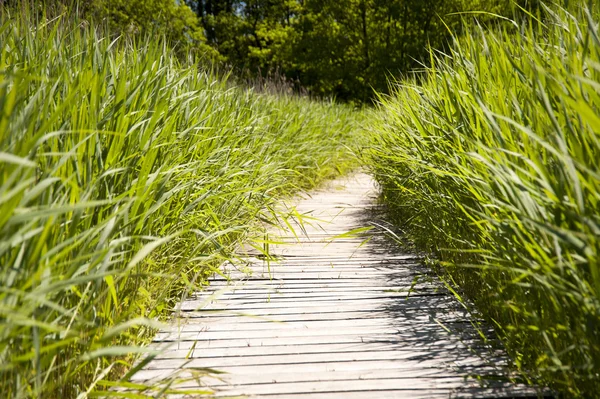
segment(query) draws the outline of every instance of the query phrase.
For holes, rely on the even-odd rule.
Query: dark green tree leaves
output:
[[[276,71],[318,96],[334,96],[344,101],[363,102],[372,98],[374,91],[387,92],[389,76],[396,77],[419,68],[427,61],[428,47],[443,49],[461,26],[462,12],[474,10],[505,13],[511,8],[508,0],[255,0],[190,0],[189,4],[201,20],[209,41],[230,63],[248,76],[265,75]]]
[[[206,43],[204,31],[193,11],[185,4],[171,0],[103,0],[91,1],[84,2],[96,19],[103,20],[109,24],[111,31],[127,35],[145,33],[152,33],[158,35],[163,35],[173,43],[183,47],[187,50],[195,50],[213,56],[217,54]]]

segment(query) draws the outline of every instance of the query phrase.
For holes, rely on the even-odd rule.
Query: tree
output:
[[[475,10],[504,13],[510,10],[510,0],[255,0],[188,0],[190,5],[202,22],[208,41],[232,65],[243,75],[267,74],[275,70],[320,96],[333,96],[346,101],[368,101],[373,95],[373,89],[382,92],[388,91],[388,77],[401,75],[422,67],[428,60],[428,46],[442,50],[462,27],[460,12]]]
[[[107,21],[112,31],[121,34],[130,35],[134,34],[151,33],[164,36],[173,43],[183,44],[186,49],[193,49],[211,56],[217,55],[215,51],[207,44],[203,29],[194,13],[187,5],[171,0],[87,0],[87,5],[91,13],[98,19]]]

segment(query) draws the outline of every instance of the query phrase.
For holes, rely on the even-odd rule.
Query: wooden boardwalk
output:
[[[249,397],[309,399],[360,398],[537,397],[531,389],[500,381],[505,361],[502,355],[487,348],[471,324],[470,316],[413,254],[399,253],[397,245],[386,238],[380,228],[356,237],[333,238],[351,230],[373,225],[375,189],[371,177],[361,174],[332,184],[298,203],[297,210],[320,220],[295,230],[298,238],[289,230],[281,234],[280,245],[270,245],[269,253],[278,257],[277,262],[260,260],[260,252],[250,250],[246,252],[248,270],[242,272],[230,266],[227,272],[231,278],[215,277],[209,289],[180,304],[180,312],[170,328],[160,332],[155,339],[155,345],[167,345],[168,349],[154,359],[135,378],[140,381],[163,379],[177,371],[182,378],[207,368],[219,370],[225,374],[177,382],[178,387],[210,387],[216,397]],[[478,382],[472,375],[493,377],[491,382]]]

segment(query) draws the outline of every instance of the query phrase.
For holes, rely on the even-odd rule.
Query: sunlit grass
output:
[[[258,221],[272,220],[272,206],[276,198],[317,185],[322,180],[347,171],[355,162],[345,144],[352,143],[358,114],[348,107],[290,97],[262,95],[229,85],[195,62],[176,59],[166,43],[158,38],[131,41],[106,37],[97,29],[62,16],[50,21],[34,22],[32,17],[4,12],[0,19],[0,397],[78,397],[106,386],[106,381],[127,370],[139,343],[143,343],[158,317],[165,314],[180,296],[202,283],[203,278],[229,256],[235,243],[258,229]]]
[[[530,16],[524,23],[510,24],[485,33],[483,28],[459,40],[448,55],[439,54],[422,85],[400,84],[392,97],[382,99],[381,113],[367,159],[383,188],[383,199],[389,204],[398,225],[405,230],[418,246],[433,251],[453,280],[497,329],[517,368],[532,380],[548,384],[571,396],[596,397],[600,389],[600,202],[600,38],[598,10],[574,5],[571,13],[557,7],[547,8],[538,23]]]

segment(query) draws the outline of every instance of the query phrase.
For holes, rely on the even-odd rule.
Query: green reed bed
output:
[[[372,142],[366,158],[383,189],[383,200],[388,204],[395,221],[419,247],[433,252],[450,280],[461,288],[458,292],[474,301],[480,312],[495,326],[516,366],[527,378],[550,385],[569,396],[596,397],[600,389],[600,42],[598,9],[574,5],[569,12],[557,7],[546,8],[539,19],[530,15],[524,23],[510,23],[485,32],[482,28],[456,42],[449,54],[433,54],[435,65],[420,84],[399,84],[393,96],[381,99],[381,114],[371,136]]]
[[[42,23],[33,23],[26,16],[4,12],[0,18],[0,397],[24,397],[73,398],[108,389],[107,381],[128,369],[137,345],[144,342],[157,317],[164,315],[182,293],[194,289],[208,272],[215,270],[240,239],[258,232],[258,220],[273,220],[272,207],[275,199],[315,185],[352,167],[355,162],[344,144],[353,142],[356,114],[351,108],[284,96],[261,95],[229,85],[192,61],[178,61],[164,41],[155,38],[135,41],[105,37],[95,29],[64,16]]]

